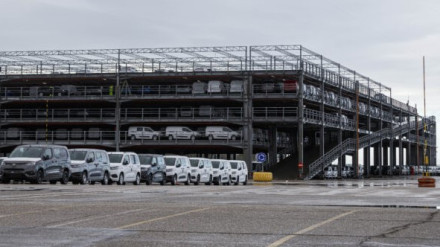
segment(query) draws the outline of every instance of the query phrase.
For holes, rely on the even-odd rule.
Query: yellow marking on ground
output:
[[[277,247],[283,244],[293,238],[299,235],[306,233],[324,225],[329,223],[346,216],[354,213],[359,210],[354,210],[339,215],[326,220],[303,229],[291,235],[288,235],[280,239],[269,245],[267,246],[270,247]]]
[[[175,217],[189,214],[193,213],[200,212],[210,209],[211,208],[200,208],[202,209],[197,209],[184,212],[166,216],[155,218],[147,220],[134,223],[126,225],[116,228],[117,229],[125,229],[140,225],[158,221],[169,219]]]

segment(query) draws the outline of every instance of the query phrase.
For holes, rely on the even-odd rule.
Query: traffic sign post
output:
[[[267,156],[266,153],[260,152],[261,153],[257,153],[255,157],[257,161],[263,163],[267,160]],[[264,171],[264,167],[262,164],[262,171]]]

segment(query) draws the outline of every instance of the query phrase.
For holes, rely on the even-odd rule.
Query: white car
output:
[[[190,184],[190,162],[188,158],[189,157],[181,156],[164,156],[164,158],[166,166],[166,172],[167,182],[171,182],[172,185],[176,185],[179,182],[184,182],[186,186]]]
[[[204,183],[207,185],[211,185],[213,178],[213,174],[211,161],[209,159],[203,158],[190,158],[191,170],[190,172],[191,176],[191,182],[197,185],[200,183]]]
[[[154,131],[152,128],[144,126],[133,126],[128,128],[128,136],[129,136],[131,140],[147,139],[156,140],[159,138],[160,134],[160,132],[158,131]]]
[[[205,135],[210,141],[214,139],[218,139],[235,140],[239,137],[242,136],[236,131],[234,131],[228,127],[224,126],[207,126],[205,129]]]
[[[200,136],[200,133],[196,131],[194,131],[187,127],[183,126],[167,126],[165,132],[165,136],[168,137],[169,140],[184,139],[189,139],[193,141],[198,137]]]
[[[123,185],[127,182],[134,183],[132,184],[138,185],[140,184],[141,172],[140,162],[139,158],[137,154],[132,152],[109,152],[108,154],[110,161],[110,183],[115,182],[119,185]]]
[[[230,185],[231,181],[231,169],[229,161],[221,159],[212,159],[211,161],[213,169],[213,183],[216,185],[226,184]]]
[[[246,185],[247,184],[248,176],[248,171],[247,166],[245,161],[237,160],[231,160],[229,162],[231,166],[231,182],[238,186],[239,183],[243,183],[243,185]]]

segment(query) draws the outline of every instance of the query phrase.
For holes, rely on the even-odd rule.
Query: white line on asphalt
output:
[[[53,193],[47,192],[49,193],[41,194],[30,194],[24,195],[10,196],[0,197],[0,200],[5,200],[24,199],[29,199],[47,197],[65,196],[76,195],[84,195],[93,194],[93,192],[67,192]]]
[[[4,215],[0,215],[0,218],[10,217],[14,216],[27,215],[25,214],[39,213],[48,211],[57,210],[68,208],[74,207],[72,206],[60,206],[62,207],[48,208],[50,209],[41,210],[37,210],[29,211],[13,214]]]
[[[117,229],[126,229],[131,227],[140,225],[157,221],[164,220],[175,217],[193,213],[204,211],[210,209],[209,206],[208,208],[204,208],[192,210],[180,213],[175,214],[152,219],[138,222],[126,225],[116,228]]]
[[[283,244],[298,235],[303,234],[307,232],[311,231],[319,227],[324,225],[341,218],[354,213],[359,210],[354,210],[347,212],[318,223],[306,228],[294,233],[294,234],[286,236],[280,239],[269,245],[267,246],[270,247],[277,247]]]
[[[120,212],[115,214],[101,215],[103,216],[87,217],[89,218],[73,221],[68,222],[61,224],[48,226],[48,228],[53,228],[70,225],[78,223],[86,222],[87,221],[94,220],[102,218],[104,218],[121,215],[129,213],[137,212],[146,210],[151,211],[151,209],[137,209],[135,210],[131,210]]]

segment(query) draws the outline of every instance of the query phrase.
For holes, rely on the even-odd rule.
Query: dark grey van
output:
[[[12,152],[9,157],[4,159],[3,164],[0,169],[0,173],[2,174],[2,183],[8,183],[12,180],[26,180],[38,184],[48,180],[52,184],[56,184],[58,180],[63,184],[67,184],[69,180],[71,168],[71,163],[68,150],[65,146],[51,145],[22,145],[15,148]]]
[[[166,182],[166,167],[164,159],[162,155],[154,154],[138,154],[140,160],[141,168],[141,182],[146,182],[147,186],[155,182],[159,183],[163,186]]]
[[[93,185],[95,182],[99,182],[103,185],[107,185],[109,181],[110,167],[108,154],[105,150],[93,149],[69,149],[69,152],[71,160],[71,180],[73,184],[85,184],[89,183]]]

